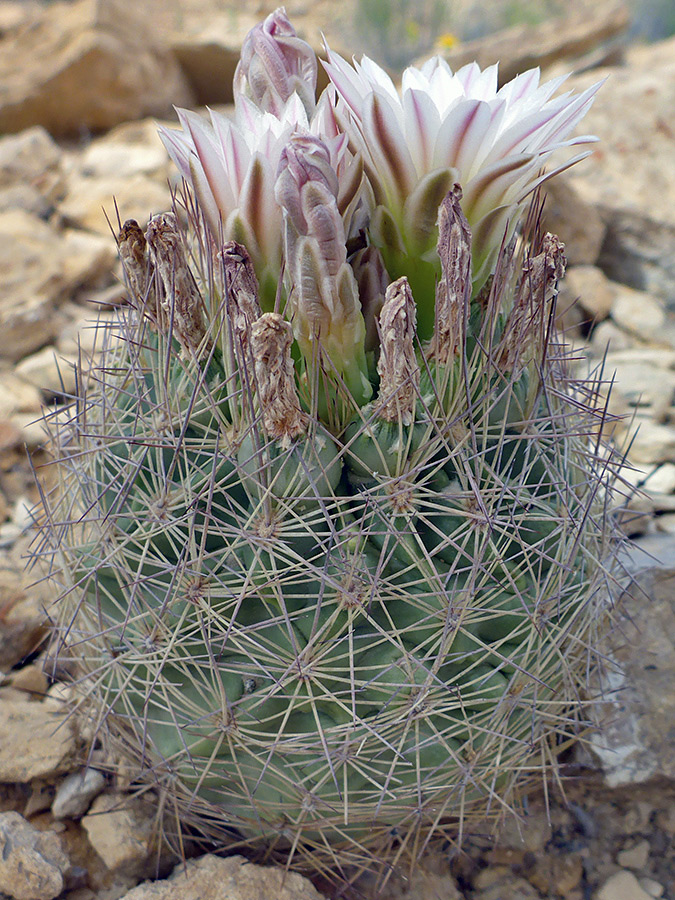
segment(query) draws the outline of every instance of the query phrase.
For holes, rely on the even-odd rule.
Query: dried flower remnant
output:
[[[564,245],[555,235],[548,233],[543,238],[541,251],[536,255],[525,260],[514,305],[508,316],[497,354],[500,369],[504,372],[510,372],[531,362],[534,356],[542,352],[546,330],[549,326],[550,306],[557,294],[558,284],[565,272],[566,260],[564,253]]]
[[[416,312],[415,303],[407,279],[402,278],[388,286],[385,301],[379,318],[380,344],[380,355],[377,368],[380,379],[380,398],[383,402],[379,412],[380,417],[388,422],[401,421],[405,426],[413,423],[415,415],[415,403],[419,392],[420,370],[415,351],[415,328]]]
[[[154,297],[152,290],[147,251],[147,242],[142,230],[135,220],[131,219],[125,221],[119,233],[117,242],[120,256],[132,295],[133,299],[143,311],[149,314],[152,319],[156,320],[157,312],[153,303]]]
[[[293,361],[291,355],[292,333],[290,325],[277,313],[265,313],[253,325],[250,339],[255,368],[256,387],[262,416],[263,428],[270,439],[280,441],[282,447],[290,446],[291,441],[306,432],[309,418],[300,408],[295,379]]]
[[[225,303],[237,348],[241,347],[242,355],[241,364],[245,365],[248,358],[251,329],[253,324],[262,314],[259,297],[259,285],[250,256],[243,245],[231,241],[225,243],[218,255],[224,282]]]
[[[460,205],[462,194],[460,186],[456,184],[445,198],[439,210],[439,236],[437,248],[441,266],[441,276],[435,291],[435,325],[429,354],[440,364],[446,365],[455,357],[461,342],[461,332],[471,292],[471,231]]]
[[[203,301],[188,265],[181,237],[174,213],[165,213],[151,218],[146,234],[147,240],[161,286],[161,304],[167,321],[173,324],[174,333],[181,346],[186,357],[202,358],[210,352],[211,344],[206,337],[207,331],[204,318]]]

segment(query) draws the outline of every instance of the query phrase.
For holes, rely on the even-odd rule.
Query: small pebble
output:
[[[98,770],[91,768],[87,768],[82,771],[70,774],[59,785],[52,807],[52,813],[56,819],[76,819],[82,817],[88,810],[93,800],[103,789],[106,783],[105,776]]]
[[[641,886],[649,895],[657,900],[663,896],[665,890],[664,886],[657,881],[650,878],[639,878],[639,883]]]
[[[621,870],[610,877],[600,889],[595,896],[595,900],[651,900],[651,895],[644,890],[633,873],[626,870]]]
[[[641,871],[646,867],[648,861],[650,849],[650,843],[646,840],[642,840],[633,846],[623,850],[618,853],[616,859],[619,865],[625,868]]]

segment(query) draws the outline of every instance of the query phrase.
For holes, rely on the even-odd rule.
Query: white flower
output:
[[[382,251],[392,279],[408,273],[411,266],[424,270],[419,257],[433,262],[437,238],[436,219],[441,200],[456,181],[463,187],[462,207],[473,232],[474,278],[478,283],[486,278],[493,259],[507,229],[514,230],[527,197],[550,174],[542,175],[541,168],[555,150],[596,140],[589,135],[568,137],[590,107],[599,83],[577,95],[570,92],[554,97],[565,76],[540,85],[540,70],[532,69],[498,89],[496,65],[482,71],[475,62],[454,73],[441,57],[431,59],[421,68],[409,67],[403,74],[400,92],[383,69],[367,57],[351,65],[329,49],[325,68],[339,95],[338,118],[354,149],[362,155],[378,208],[371,223],[371,236]],[[588,154],[584,153],[558,167],[557,172]],[[411,280],[416,298],[415,271]],[[424,277],[425,289],[430,287],[429,279]]]

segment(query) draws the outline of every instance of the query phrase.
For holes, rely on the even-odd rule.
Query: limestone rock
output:
[[[601,729],[591,739],[592,748],[602,764],[607,782],[611,787],[643,782],[654,777],[675,778],[675,758],[672,751],[675,738],[675,569],[651,565],[635,574],[635,584],[624,592],[617,604],[619,618],[607,639],[607,667],[600,680],[599,689],[600,702],[593,708]]]
[[[577,302],[593,321],[599,322],[607,318],[610,314],[616,295],[613,285],[600,269],[593,265],[576,265],[567,269],[564,279],[561,283],[558,298],[558,306],[563,308],[567,305]]]
[[[52,813],[55,819],[69,818],[74,819],[82,817],[87,811],[94,798],[100,794],[106,783],[105,776],[97,769],[87,767],[81,771],[72,773],[60,782],[52,806]]]
[[[544,189],[545,201],[542,219],[542,225],[545,230],[556,234],[565,243],[565,252],[569,266],[594,266],[598,258],[605,235],[606,227],[598,210],[584,199],[568,178],[561,176],[547,182]]]
[[[15,361],[44,345],[55,335],[57,326],[52,312],[61,298],[66,284],[60,236],[48,225],[37,217],[18,209],[0,213],[0,282],[4,286],[0,298],[0,357]]]
[[[33,190],[42,200],[44,204],[53,203],[62,189],[63,177],[61,169],[62,151],[42,125],[35,125],[17,134],[7,135],[0,138],[0,189],[21,188]],[[6,207],[10,206],[5,199]]]
[[[633,46],[627,53],[625,66],[587,72],[570,78],[565,87],[580,90],[608,75],[611,81],[599,91],[595,102],[584,119],[583,130],[602,138],[591,157],[569,171],[569,177],[586,201],[597,204],[608,230],[598,263],[612,279],[657,294],[671,302],[675,296],[675,170],[673,163],[673,139],[672,110],[675,105],[675,36],[659,43]]]
[[[183,29],[176,33],[171,43],[172,49],[200,105],[233,103],[232,83],[243,40],[248,31],[260,21],[260,15],[223,10],[219,15],[211,16],[207,26],[196,27],[194,31]]]
[[[168,154],[158,135],[157,121],[153,119],[145,119],[141,121],[124,123],[113,129],[102,137],[97,138],[86,148],[77,164],[78,172],[84,176],[101,178],[110,177],[129,177],[137,175],[154,176],[164,180],[173,169],[170,165]],[[171,122],[176,119],[172,115]]]
[[[127,875],[136,875],[149,874],[155,861],[151,861],[154,831],[154,817],[151,810],[134,802],[127,796],[120,794],[103,794],[96,798],[81,822],[94,849],[102,859],[109,870]]]
[[[641,886],[634,874],[625,870],[621,870],[610,877],[598,891],[595,895],[594,900],[650,900],[650,895]]]
[[[642,340],[658,344],[673,344],[673,323],[667,315],[663,302],[649,293],[633,289],[620,284],[614,284],[616,294],[611,310],[611,318],[619,327]]]
[[[650,845],[648,840],[642,840],[632,846],[624,849],[617,854],[617,863],[624,868],[633,869],[639,871],[644,870],[647,866],[650,853]]]
[[[87,177],[75,177],[70,180],[66,194],[58,210],[68,225],[95,232],[107,238],[113,247],[110,222],[116,223],[115,204],[119,210],[121,219],[134,218],[145,224],[150,216],[171,209],[171,192],[165,180],[153,180],[142,174],[129,177],[109,176],[101,178]]]
[[[16,370],[17,375],[26,382],[44,392],[51,394],[61,394],[72,395],[76,388],[76,375],[75,371],[76,359],[72,358],[65,358],[51,345],[25,358],[17,365]]]
[[[77,229],[66,229],[62,231],[64,276],[70,293],[82,287],[91,287],[110,281],[112,271],[118,256],[114,240],[110,233],[106,236],[90,233]]]
[[[18,377],[11,371],[0,373],[0,421],[18,412],[27,412],[39,414],[41,406],[41,398],[39,390]]]
[[[630,452],[630,461],[634,464],[655,464],[667,462],[675,459],[675,427],[656,423],[648,419],[638,421],[636,429],[635,424],[629,421],[620,424],[616,432],[623,433],[623,437],[631,439]]]
[[[129,0],[78,0],[48,4],[34,21],[0,38],[0,131],[15,132],[36,124],[42,124],[53,135],[76,135],[83,129],[104,130],[124,121],[150,115],[167,115],[173,103],[186,107],[192,104],[193,97],[175,58],[159,41],[153,15],[154,2],[140,4]]]
[[[177,866],[170,878],[163,881],[144,883],[126,894],[122,900],[262,900],[267,897],[276,900],[323,900],[322,895],[305,879],[298,874],[285,872],[282,868],[269,868],[255,865],[238,856],[223,859],[212,855],[207,855]]]
[[[569,60],[581,57],[596,49],[598,45],[622,33],[629,25],[629,15],[625,5],[617,2],[604,2],[570,11],[566,9],[564,17],[550,17],[539,25],[518,25],[498,32],[487,37],[464,43],[444,55],[454,70],[475,60],[482,68],[500,61],[500,80],[502,84],[528,69],[539,66],[543,68],[561,60],[566,60],[566,69],[569,70]]]
[[[36,778],[43,778],[71,771],[77,748],[76,738],[69,723],[64,716],[49,709],[42,703],[28,700],[4,699],[0,707],[0,781],[26,783]]]
[[[16,812],[1,812],[0,817],[0,889],[16,900],[51,900],[62,892],[64,885],[64,875],[71,866],[56,833],[39,831]]]

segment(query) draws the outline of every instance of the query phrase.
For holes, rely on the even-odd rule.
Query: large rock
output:
[[[570,78],[565,88],[582,89],[604,77],[608,78],[582,124],[583,131],[595,134],[601,139],[590,158],[570,172],[569,176],[584,198],[598,206],[608,230],[598,262],[609,277],[637,288],[656,293],[675,305],[675,167],[673,163],[674,131],[671,111],[675,106],[675,37],[659,43],[633,47],[628,51],[626,66],[592,71]]]
[[[48,708],[44,703],[27,700],[3,699],[0,703],[0,783],[26,783],[38,778],[45,778],[72,771],[77,748],[77,741],[69,722],[65,716]]]
[[[590,266],[596,263],[605,237],[606,229],[600,213],[582,197],[569,180],[562,176],[551,179],[544,187],[545,203],[542,218],[542,224],[545,230],[555,233],[565,243],[565,253],[569,266]]]
[[[240,856],[224,859],[208,855],[177,866],[171,877],[165,881],[149,882],[142,884],[126,894],[123,900],[262,900],[270,897],[276,900],[323,900],[322,895],[305,879],[295,873],[289,873],[280,868],[268,868],[252,864]]]
[[[6,135],[0,138],[0,188],[6,196],[9,188],[29,187],[36,191],[46,202],[52,202],[57,198],[62,185],[61,163],[62,159],[62,151],[42,125],[36,125],[17,134]]]
[[[15,361],[47,343],[56,335],[59,325],[54,314],[55,305],[62,299],[66,284],[61,239],[57,232],[37,217],[19,209],[12,209],[0,214],[0,282],[3,288],[0,294],[0,357]]]
[[[539,66],[543,68],[562,60],[578,59],[595,50],[598,46],[622,33],[629,26],[630,18],[625,3],[611,1],[588,5],[578,4],[576,9],[565,9],[564,16],[550,17],[540,25],[518,25],[479,39],[461,44],[444,55],[452,68],[456,69],[475,60],[483,67],[499,62],[500,83],[504,83],[527,69]]]
[[[601,679],[598,704],[593,709],[601,728],[591,739],[592,748],[602,765],[607,783],[613,787],[644,782],[657,777],[675,779],[675,612],[675,572],[674,563],[675,542],[671,536],[659,543],[647,542],[643,553],[636,547],[631,564],[645,566],[634,574],[635,582],[619,597],[617,620],[604,648],[607,658],[606,669]],[[655,565],[654,558],[664,557],[664,566]]]
[[[64,875],[70,868],[70,862],[56,834],[52,832],[40,832],[16,812],[2,812],[0,816],[0,890],[7,893],[15,900],[51,900],[60,894],[64,887]]]
[[[175,57],[159,41],[153,13],[156,3],[138,3],[131,0],[78,0],[49,4],[36,19],[0,38],[0,131],[14,132],[40,123],[54,135],[76,135],[85,130],[104,130],[124,121],[148,115],[166,115],[173,105],[190,106],[194,99]]]

